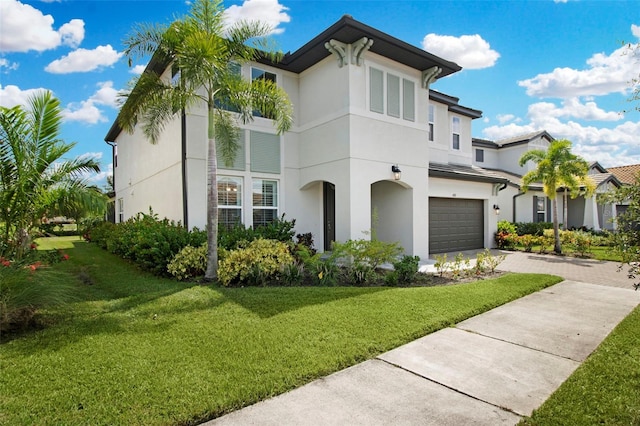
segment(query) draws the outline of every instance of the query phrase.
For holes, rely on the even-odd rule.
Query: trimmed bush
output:
[[[514,224],[517,234],[520,236],[529,234],[535,236],[542,236],[545,229],[553,229],[553,222],[518,222]]]
[[[206,243],[198,247],[188,246],[184,247],[181,251],[176,254],[167,266],[167,271],[177,279],[181,281],[193,279],[200,276],[203,276],[206,270],[207,260],[207,251],[208,247]]]
[[[261,239],[257,239],[249,243],[247,247],[230,251],[219,263],[218,274],[218,278],[222,285],[227,286],[235,285],[266,284],[267,280],[275,279],[282,268],[286,265],[294,263],[294,259],[289,250],[289,245],[280,241]]]

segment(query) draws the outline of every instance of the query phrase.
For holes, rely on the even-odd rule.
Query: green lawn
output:
[[[640,305],[624,320],[614,330],[597,349],[576,371],[531,417],[520,423],[524,425],[640,425]]]
[[[77,301],[65,307],[44,312],[41,318],[46,328],[3,340],[0,351],[0,423],[10,425],[53,424],[121,424],[134,425],[195,424],[288,390],[371,357],[421,336],[555,283],[561,279],[551,276],[512,274],[495,279],[453,286],[413,288],[250,288],[228,289],[184,284],[147,275],[92,245],[71,239],[61,239],[71,259],[54,266],[78,286]],[[42,249],[52,240],[40,242]]]

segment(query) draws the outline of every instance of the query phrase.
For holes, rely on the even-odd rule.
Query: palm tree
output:
[[[41,217],[66,211],[72,201],[79,206],[84,206],[92,210],[99,210],[105,206],[104,197],[96,195],[90,188],[84,176],[88,172],[99,172],[99,165],[95,159],[84,156],[71,160],[61,159],[76,145],[59,139],[62,114],[59,101],[49,91],[42,91],[29,98],[27,107],[17,106],[10,108],[0,107],[0,227],[5,248],[0,247],[0,252],[10,251],[19,259],[29,242],[29,232],[39,221]]]
[[[251,121],[256,110],[264,116],[272,118],[279,134],[288,130],[292,123],[292,107],[285,92],[274,83],[264,79],[247,81],[234,71],[234,64],[241,64],[264,57],[275,61],[279,55],[268,52],[268,37],[271,27],[255,22],[242,22],[225,29],[223,14],[224,10],[220,0],[196,0],[187,16],[166,26],[152,25],[139,25],[125,41],[125,54],[130,60],[151,55],[157,60],[172,67],[174,78],[169,79],[149,69],[144,72],[128,95],[119,115],[119,123],[124,129],[132,133],[139,120],[145,134],[151,143],[156,143],[165,125],[186,109],[200,103],[206,104],[208,115],[207,144],[207,222],[208,244],[206,279],[211,281],[217,277],[218,256],[217,243],[218,217],[217,164],[216,153],[219,148],[226,163],[231,163],[238,146],[238,120],[243,123]],[[218,106],[224,105],[238,112],[232,114]]]
[[[580,193],[581,189],[585,189],[591,193],[595,188],[588,176],[589,165],[585,160],[571,152],[571,142],[567,140],[553,140],[547,150],[533,150],[525,152],[519,160],[520,166],[524,166],[529,160],[537,164],[537,168],[526,173],[522,179],[523,192],[527,191],[530,184],[534,182],[542,182],[544,194],[552,201],[552,214],[554,229],[554,250],[558,255],[562,252],[560,240],[556,194],[558,190],[564,187],[574,196]]]

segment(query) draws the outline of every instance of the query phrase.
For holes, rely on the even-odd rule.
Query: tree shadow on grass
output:
[[[262,318],[266,318],[314,305],[318,305],[389,290],[389,287],[249,287],[243,288],[219,289],[225,298],[241,306]]]

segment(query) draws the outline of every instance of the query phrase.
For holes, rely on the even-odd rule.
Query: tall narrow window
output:
[[[435,135],[434,137],[435,115],[435,106],[431,104],[429,106],[428,120],[429,132],[428,140],[430,141],[434,141]]]
[[[458,117],[453,117],[452,120],[452,147],[455,151],[460,149],[460,118]]]
[[[228,97],[221,95],[217,95],[214,100],[215,107],[218,108],[233,112],[239,112],[239,109],[232,105],[231,104]],[[241,65],[235,62],[230,62],[227,67],[230,73],[237,78],[241,78]]]
[[[387,74],[387,114],[391,116],[399,118],[400,116],[400,78],[397,76],[391,74]]]
[[[255,80],[265,80],[273,82],[275,85],[276,81],[276,74],[257,68],[251,68],[251,77],[252,81]],[[258,110],[254,110],[252,115],[259,117],[263,117],[263,116]],[[271,117],[265,117],[266,118],[273,118]]]
[[[414,121],[415,119],[415,84],[409,80],[403,79],[403,120]]]
[[[238,135],[238,146],[232,163],[228,164],[224,161],[224,157],[220,148],[216,150],[218,169],[245,170],[246,166],[245,132],[246,130],[239,130]]]
[[[374,68],[370,68],[370,110],[373,112],[384,113],[384,92],[383,72],[380,70]]]
[[[118,201],[118,222],[120,223],[124,222],[124,200],[123,198],[119,198]]]
[[[475,158],[476,156],[476,162],[484,162],[484,150],[482,149],[476,149],[476,153]]]
[[[217,180],[218,194],[218,207],[219,223],[225,227],[230,228],[242,222],[242,178],[219,176]]]
[[[254,228],[258,226],[264,226],[274,221],[278,216],[278,181],[272,180],[254,179],[253,184],[252,200],[253,204],[253,224]]]

